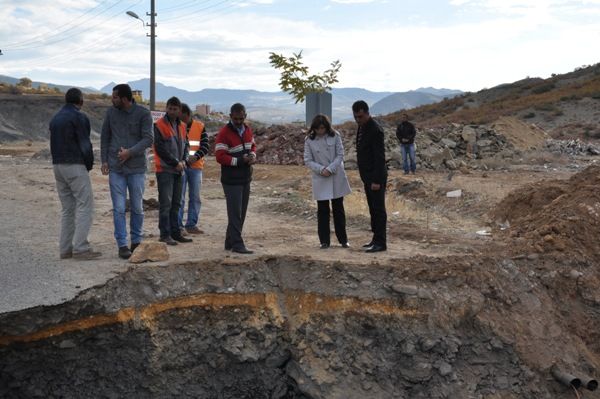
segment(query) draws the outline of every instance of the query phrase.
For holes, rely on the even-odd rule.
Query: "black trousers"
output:
[[[182,174],[178,174],[162,172],[156,174],[157,180],[159,199],[159,223],[160,237],[163,238],[171,236],[177,236],[181,234],[178,222],[178,216],[181,202],[182,184]]]
[[[240,185],[232,185],[222,184],[226,200],[228,219],[228,223],[225,240],[225,249],[241,249],[246,247],[242,238],[242,231],[246,216],[249,201],[250,189],[250,183]]]
[[[375,191],[371,190],[370,184],[364,184],[365,192],[370,214],[371,222],[371,229],[373,233],[372,243],[385,247],[386,247],[386,233],[387,215],[385,207],[385,184],[382,184],[380,190]]]
[[[344,244],[348,242],[346,231],[346,225],[345,212],[343,202],[343,197],[331,200],[331,206],[333,214],[335,233],[340,244]],[[321,201],[317,201],[317,205],[318,233],[319,239],[322,244],[330,244],[330,213],[329,200],[323,200]]]

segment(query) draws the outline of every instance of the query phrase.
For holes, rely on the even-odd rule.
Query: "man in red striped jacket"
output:
[[[242,238],[242,231],[248,206],[252,176],[252,166],[256,161],[256,146],[251,128],[245,123],[246,115],[245,107],[240,102],[231,106],[230,115],[230,122],[219,130],[216,138],[215,153],[217,162],[221,165],[221,180],[226,200],[228,219],[228,223],[225,240],[225,250],[230,250],[237,253],[246,254],[253,254],[251,250],[247,249]]]

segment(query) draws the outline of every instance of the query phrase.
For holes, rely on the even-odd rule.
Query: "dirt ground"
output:
[[[320,251],[316,230],[316,207],[311,198],[310,173],[302,166],[256,165],[244,237],[248,247],[256,251],[254,255],[237,255],[223,250],[226,210],[216,161],[209,157],[204,176],[200,225],[206,234],[193,237],[195,242],[170,248],[168,262],[134,265],[119,259],[112,234],[112,216],[107,177],[92,170],[96,207],[90,242],[104,254],[98,261],[80,262],[58,259],[59,207],[50,160],[31,156],[45,147],[39,143],[24,143],[0,146],[0,169],[4,178],[0,195],[1,259],[0,347],[15,342],[40,341],[39,345],[64,345],[51,337],[80,330],[65,343],[90,341],[79,334],[98,323],[135,323],[137,308],[147,306],[153,315],[179,320],[214,300],[214,311],[236,324],[235,314],[224,310],[245,303],[266,324],[259,328],[261,334],[276,324],[281,347],[289,348],[294,360],[278,378],[293,379],[295,387],[308,397],[368,397],[386,397],[569,398],[573,392],[550,383],[549,370],[553,364],[594,376],[600,366],[600,352],[597,342],[600,275],[596,263],[599,198],[597,181],[600,171],[593,158],[544,158],[554,162],[505,165],[502,170],[441,172],[419,171],[413,176],[405,176],[398,170],[391,170],[388,187],[388,252],[366,255],[360,246],[370,239],[368,211],[356,170],[347,171],[354,191],[345,200],[350,250],[336,245]],[[369,369],[379,367],[393,346],[415,363],[399,378],[395,370],[405,359],[387,359],[381,382],[370,372],[341,385],[335,381],[356,372],[350,365],[362,359]],[[157,210],[147,210],[144,230],[147,241],[158,239]],[[248,341],[241,338],[236,344],[234,366],[247,365]],[[377,357],[364,349],[375,340],[362,335],[362,328],[377,334]],[[39,356],[19,346],[5,346],[9,356]],[[149,173],[145,199],[157,198],[155,178]],[[331,352],[353,354],[333,369]],[[316,335],[307,347],[303,342],[307,322]],[[407,385],[395,396],[384,394],[398,383]],[[212,338],[208,339],[218,353],[223,347]],[[459,198],[446,197],[448,192],[462,190]],[[402,320],[415,316],[408,329]],[[345,350],[342,343],[358,334]],[[231,334],[231,326],[223,326],[223,334]],[[183,326],[174,330],[173,335],[188,330]],[[257,329],[244,321],[242,328]],[[148,320],[149,332],[157,328]],[[163,347],[159,338],[152,345]]]
[[[311,198],[310,175],[304,167],[256,165],[249,209],[244,235],[248,247],[257,251],[251,257],[288,255],[307,256],[320,260],[339,260],[362,263],[381,262],[418,256],[436,257],[487,253],[491,247],[504,246],[490,237],[476,234],[491,222],[485,214],[513,189],[547,178],[568,178],[574,170],[559,165],[560,169],[532,167],[528,170],[475,172],[467,174],[457,173],[449,178],[448,174],[420,171],[415,176],[405,177],[397,170],[390,171],[388,199],[388,252],[370,255],[363,252],[360,246],[370,240],[368,210],[357,171],[348,171],[353,193],[345,199],[350,250],[339,247],[332,230],[332,249],[319,251],[316,230],[316,207]],[[102,176],[97,166],[91,173],[95,199],[95,218],[89,239],[94,248],[103,252],[101,259],[83,264],[58,259],[57,239],[60,225],[60,206],[55,189],[51,162],[47,159],[31,159],[33,155],[47,144],[26,142],[0,146],[0,166],[4,180],[0,197],[4,230],[2,251],[5,292],[9,293],[0,307],[0,311],[12,311],[35,305],[55,304],[68,299],[80,291],[126,269],[130,264],[117,258],[113,235],[111,205],[107,176]],[[219,168],[214,159],[209,157],[204,173],[200,227],[206,232],[191,243],[169,248],[170,263],[228,258],[234,261],[244,261],[247,257],[223,251],[226,211],[222,189],[219,180]],[[147,210],[145,214],[144,233],[150,241],[158,236],[158,210]],[[145,198],[158,198],[154,175],[148,173]],[[461,189],[461,198],[446,198],[446,192]]]

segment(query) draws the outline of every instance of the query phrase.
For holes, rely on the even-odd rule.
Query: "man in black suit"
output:
[[[370,115],[368,104],[361,100],[355,102],[352,107],[354,118],[358,125],[356,142],[357,160],[360,177],[363,182],[371,219],[371,228],[373,235],[372,241],[363,246],[368,253],[380,252],[387,250],[386,237],[386,231],[387,215],[385,207],[385,194],[387,179],[387,169],[385,159],[384,131]]]

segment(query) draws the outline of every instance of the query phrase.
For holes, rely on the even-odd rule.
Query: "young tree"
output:
[[[306,95],[312,92],[323,92],[331,90],[331,85],[338,82],[337,75],[341,67],[341,62],[337,60],[331,63],[331,68],[320,74],[309,75],[308,67],[303,64],[302,57],[302,50],[298,53],[293,53],[292,57],[286,57],[282,55],[271,52],[269,57],[271,65],[276,69],[281,70],[281,76],[279,84],[282,90],[292,95],[296,103],[304,102]]]
[[[17,84],[17,86],[20,86],[24,88],[31,88],[32,86],[32,80],[26,77],[22,77]]]

